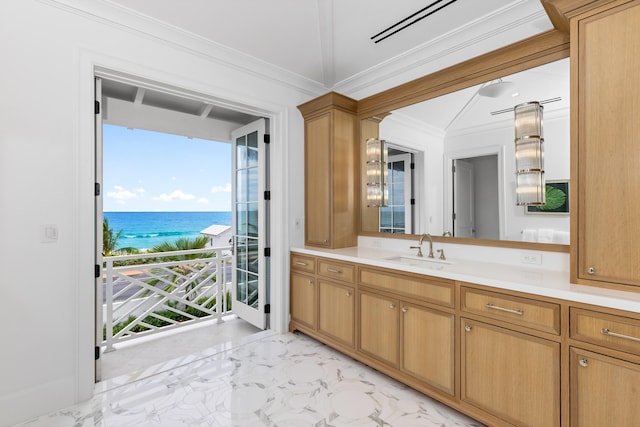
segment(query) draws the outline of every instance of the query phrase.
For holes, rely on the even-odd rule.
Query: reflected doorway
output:
[[[488,239],[500,239],[499,212],[499,179],[498,154],[454,159],[452,169],[453,197],[453,211],[452,215],[453,235],[457,237]]]

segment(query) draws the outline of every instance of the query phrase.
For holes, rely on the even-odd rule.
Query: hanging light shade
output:
[[[369,138],[366,143],[366,175],[367,203],[369,207],[385,207],[388,203],[388,197],[387,178],[388,174],[387,165],[387,148],[384,140],[373,138]]]
[[[544,173],[543,128],[542,124],[543,108],[539,102],[530,102],[514,106],[515,129],[516,188],[517,205],[545,205],[545,184]]]

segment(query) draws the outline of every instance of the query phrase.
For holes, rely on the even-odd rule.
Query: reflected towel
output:
[[[539,229],[538,232],[537,241],[541,243],[553,243],[554,239],[554,235],[555,233],[553,229]]]
[[[533,229],[524,229],[522,232],[522,241],[529,242],[536,242],[537,240],[537,230]]]
[[[567,245],[571,244],[570,243],[570,234],[569,232],[561,231],[555,231],[554,236],[553,243]]]

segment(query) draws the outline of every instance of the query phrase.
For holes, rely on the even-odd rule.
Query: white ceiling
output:
[[[468,58],[552,28],[539,0],[405,0],[392,2],[387,0],[162,0],[105,0],[110,4],[176,30],[188,33],[223,48],[253,58],[287,73],[330,89],[342,86],[347,87],[353,80],[368,74],[381,78],[380,71],[387,78],[401,72],[412,78],[411,69],[432,63],[436,69],[460,61],[458,54]],[[379,43],[373,43],[372,36],[429,5],[432,6],[406,23],[444,6],[438,11]],[[452,60],[442,59],[450,55]]]

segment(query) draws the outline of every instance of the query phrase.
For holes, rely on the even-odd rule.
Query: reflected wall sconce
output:
[[[515,128],[516,187],[516,193],[517,205],[545,205],[545,191],[543,137],[543,106],[538,102],[529,102],[514,106]]]
[[[387,148],[384,140],[373,138],[369,138],[366,142],[366,177],[367,203],[368,207],[386,207],[388,204],[388,194],[387,181],[388,177],[387,162]]]

